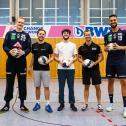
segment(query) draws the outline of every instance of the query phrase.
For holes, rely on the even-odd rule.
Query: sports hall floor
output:
[[[26,102],[27,107],[29,107],[30,111],[29,113],[24,113],[19,110],[19,100],[17,100],[12,109],[12,106],[10,110],[10,111],[6,113],[0,114],[0,126],[126,126],[126,119],[122,118],[122,102],[120,86],[118,80],[116,80],[115,85],[115,90],[114,99],[115,103],[114,106],[114,110],[110,113],[105,112],[105,111],[101,113],[96,112],[96,107],[97,105],[96,100],[95,91],[93,86],[91,86],[90,91],[89,106],[89,110],[85,112],[80,111],[83,104],[83,86],[81,83],[81,79],[76,79],[75,82],[75,89],[76,105],[78,109],[78,112],[72,112],[69,107],[68,98],[68,93],[67,86],[66,84],[65,91],[65,97],[66,101],[64,110],[60,112],[57,111],[57,108],[59,105],[57,101],[58,97],[58,84],[57,79],[52,79],[50,88],[51,90],[51,104],[54,111],[52,114],[47,113],[44,109],[44,102],[43,91],[42,89],[41,106],[41,110],[33,113],[32,109],[35,103],[35,98],[34,87],[32,79],[28,79],[27,90],[28,88],[28,94]],[[106,107],[108,102],[107,87],[107,80],[103,79],[101,87],[102,93],[102,99],[104,109]],[[5,79],[0,79],[0,106],[1,108],[4,104],[3,97],[4,97],[5,85]],[[12,101],[11,102],[11,107],[15,101],[17,94],[17,80],[15,83],[14,97]]]

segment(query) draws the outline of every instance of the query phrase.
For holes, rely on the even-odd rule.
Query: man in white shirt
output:
[[[74,64],[73,64],[77,59],[77,52],[76,45],[73,43],[69,41],[69,39],[71,32],[69,29],[64,29],[62,32],[63,39],[64,40],[57,44],[56,43],[55,53],[54,51],[55,55],[55,59],[58,63],[58,74],[59,90],[59,101],[60,105],[57,110],[58,111],[59,111],[63,110],[64,106],[64,90],[66,79],[67,81],[69,92],[69,99],[70,107],[73,111],[77,111],[77,109],[74,104],[75,103],[74,90],[74,77],[75,71]]]

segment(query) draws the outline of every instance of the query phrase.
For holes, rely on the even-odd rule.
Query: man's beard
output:
[[[65,38],[67,37],[63,37],[64,40],[68,40],[69,38],[70,37]]]
[[[114,25],[109,25],[113,28],[116,28],[117,27],[117,23],[113,26]]]
[[[43,38],[38,38],[39,41],[43,41],[45,39]]]

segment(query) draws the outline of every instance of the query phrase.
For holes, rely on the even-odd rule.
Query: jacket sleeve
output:
[[[3,49],[6,53],[8,56],[11,49],[9,47],[9,32],[8,32],[5,37],[3,45]]]
[[[104,45],[107,45],[108,44],[107,37],[107,33],[104,37]]]
[[[24,50],[25,54],[24,55],[26,56],[30,53],[31,49],[31,39],[28,33],[27,38],[27,48]]]

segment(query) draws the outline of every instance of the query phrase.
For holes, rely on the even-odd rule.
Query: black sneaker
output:
[[[9,109],[10,107],[6,105],[1,109],[0,108],[0,113],[3,113],[9,111]]]
[[[57,110],[58,111],[62,111],[64,108],[64,104],[60,104],[60,105]]]
[[[70,109],[71,107],[72,111],[77,111],[77,109],[74,104],[70,104]]]
[[[85,106],[83,106],[81,110],[84,111],[86,111],[88,108],[88,104],[85,104]]]
[[[25,105],[21,105],[20,108],[21,111],[25,112],[29,112],[29,110]]]

